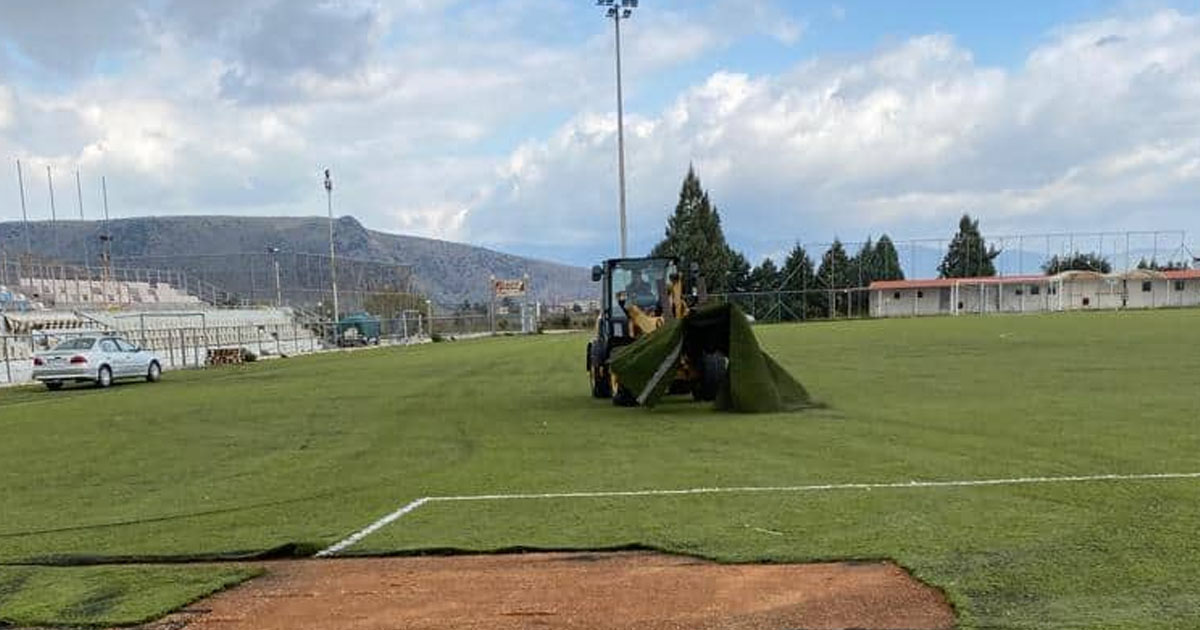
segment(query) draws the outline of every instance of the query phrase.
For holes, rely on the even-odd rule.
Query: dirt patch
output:
[[[842,563],[791,565],[720,565],[688,558],[638,552],[603,554],[538,553],[509,555],[285,561],[266,563],[267,575],[243,586],[214,596],[145,629],[232,630],[442,629],[718,629],[952,629],[955,616],[939,592],[914,580],[903,570],[890,563]]]

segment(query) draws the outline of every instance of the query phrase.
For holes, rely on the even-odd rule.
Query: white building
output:
[[[1083,271],[1069,271],[1053,276],[1018,276],[971,278],[948,278],[873,282],[870,286],[870,311],[873,317],[904,317],[942,315],[1009,313],[1200,306],[1200,270],[1157,271],[1137,270],[1131,272],[1111,274]]]

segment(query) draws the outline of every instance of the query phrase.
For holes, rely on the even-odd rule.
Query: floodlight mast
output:
[[[327,193],[327,201],[329,224],[330,266],[333,306],[333,320],[335,324],[335,336],[337,335],[336,324],[339,320],[339,301],[336,270],[336,256],[334,236],[334,220],[332,206],[332,194],[333,186],[330,169],[326,168],[324,171],[324,187]]]
[[[620,24],[622,20],[631,18],[633,9],[638,7],[638,0],[597,0],[596,5],[606,9],[606,17],[613,20],[615,32],[617,102],[618,126],[618,165],[619,187],[620,241],[620,254],[622,258],[627,257],[627,229],[626,206],[625,163],[623,129],[623,108],[621,50],[621,35]]]

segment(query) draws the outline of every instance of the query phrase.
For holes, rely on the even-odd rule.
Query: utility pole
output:
[[[16,161],[19,186],[25,245],[25,255],[27,264],[32,255],[30,231],[27,212],[25,193],[23,183],[23,176],[20,159]]]
[[[58,236],[56,226],[56,210],[51,166],[47,164],[46,168],[48,185],[51,220],[51,226],[53,249],[53,256],[58,257],[60,256],[58,249],[59,245]]]
[[[103,233],[100,238],[102,242],[103,281],[104,299],[106,302],[108,298],[109,283],[111,275],[111,244],[112,238],[109,228],[109,210],[107,196],[106,177],[102,175],[102,193],[104,217],[103,229]]]
[[[339,303],[336,268],[336,256],[334,236],[334,220],[332,208],[332,194],[333,186],[330,169],[326,168],[324,172],[324,186],[327,193],[327,201],[329,224],[330,266],[332,291],[333,305],[333,318],[335,325],[335,336],[336,334],[336,324],[339,320]]]
[[[81,222],[85,220],[83,202],[80,172],[77,168],[75,172],[75,177],[77,185],[77,198],[80,220]],[[90,260],[88,250],[87,237],[83,239],[84,252],[84,267],[90,269]],[[90,280],[90,270],[89,273],[89,282]]]
[[[597,0],[597,6],[606,7],[606,17],[613,19],[615,34],[618,129],[618,168],[619,190],[620,240],[620,254],[622,258],[627,257],[627,229],[626,206],[625,162],[623,128],[623,107],[620,24],[623,19],[629,19],[632,15],[633,9],[638,8],[638,0]]]

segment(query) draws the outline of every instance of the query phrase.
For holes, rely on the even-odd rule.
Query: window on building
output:
[[[895,291],[897,292],[894,292],[893,297],[896,301],[901,299],[901,294],[899,291]]]
[[[1057,291],[1057,286],[1051,284],[1048,288],[1048,295],[1057,295],[1058,289]]]
[[[1024,292],[1022,288],[1021,290],[1019,287],[1015,289],[1015,295],[1020,296],[1022,296]]]
[[[1174,291],[1185,291],[1185,281],[1181,280],[1176,280],[1174,283]]]
[[[964,309],[964,303],[960,301],[959,303],[958,301],[957,307],[960,311]]]
[[[1086,307],[1090,306],[1090,298],[1088,297],[1083,297],[1082,300],[1082,304],[1085,308]]]
[[[1142,284],[1142,292],[1152,292],[1152,281],[1144,281]]]
[[[920,299],[924,297],[923,291],[918,290],[917,293],[917,298]]]
[[[1034,296],[1040,295],[1040,286],[1036,285],[1029,285],[1029,295]]]

